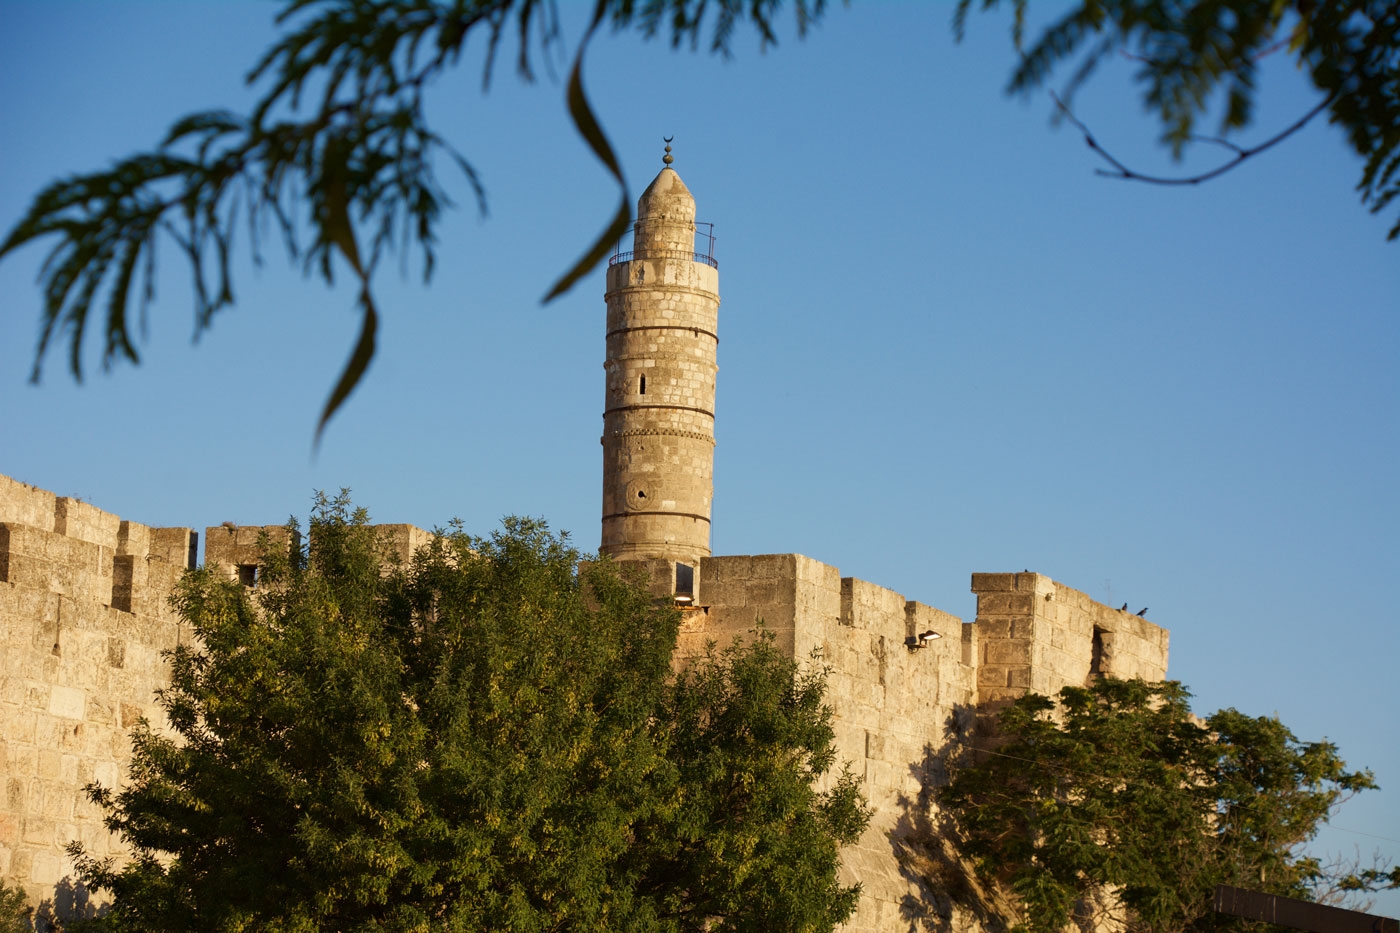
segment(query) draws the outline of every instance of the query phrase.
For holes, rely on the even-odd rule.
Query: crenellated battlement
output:
[[[196,564],[199,535],[188,527],[159,528],[127,520],[82,501],[0,476],[0,761],[5,766],[0,788],[0,879],[22,885],[36,904],[55,897],[55,886],[74,872],[64,846],[78,840],[93,857],[122,856],[120,844],[102,825],[102,813],[87,800],[82,788],[92,781],[119,790],[128,772],[131,730],[143,719],[161,730],[165,718],[154,697],[170,681],[165,651],[194,638],[168,602],[180,576]],[[205,566],[252,586],[264,546],[297,546],[301,542],[287,526],[239,526],[228,523],[205,530]],[[376,526],[392,556],[405,561],[433,535],[411,525]]]
[[[1170,632],[1138,616],[1096,602],[1087,595],[1035,572],[972,574],[972,591],[978,596],[977,624],[982,649],[978,665],[978,702],[985,706],[1015,699],[1028,690],[1051,696],[1067,685],[1084,685],[1098,676],[1160,680],[1166,676]]]
[[[197,536],[190,528],[153,528],[0,475],[0,667],[0,747],[6,771],[0,790],[0,876],[23,885],[37,903],[54,894],[54,885],[73,871],[63,846],[77,839],[97,858],[121,853],[81,789],[89,782],[118,787],[130,760],[130,731],[143,719],[160,728],[164,715],[154,701],[156,691],[168,683],[168,665],[161,653],[191,636],[167,603],[178,577],[194,563]]]
[[[198,535],[191,528],[154,528],[123,519],[76,498],[57,496],[51,492],[0,475],[0,583],[39,588],[74,601],[92,601],[106,607],[164,618],[169,616],[165,603],[176,577],[195,563]]]

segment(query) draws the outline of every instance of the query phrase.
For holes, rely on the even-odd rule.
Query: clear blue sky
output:
[[[661,136],[675,134],[676,166],[719,236],[721,332],[713,547],[717,553],[801,552],[971,620],[970,572],[1036,570],[1115,606],[1126,601],[1172,631],[1171,674],[1195,690],[1198,708],[1278,714],[1301,738],[1334,740],[1352,765],[1372,767],[1383,790],[1351,801],[1324,838],[1330,849],[1400,858],[1400,747],[1394,685],[1400,642],[1396,407],[1400,397],[1400,248],[1356,201],[1360,163],[1324,122],[1243,168],[1199,189],[1166,189],[1105,180],[1076,132],[1050,127],[1048,98],[1009,99],[1001,92],[1013,61],[1004,18],[974,17],[967,42],[953,44],[946,5],[861,3],[832,9],[818,31],[761,54],[747,38],[729,63],[630,35],[602,37],[589,51],[585,83],[626,168],[634,199],[660,166]],[[611,216],[617,190],[570,128],[561,81],[517,82],[508,53],[484,97],[478,55],[431,89],[431,115],[484,177],[491,215],[479,217],[465,184],[441,167],[461,206],[442,226],[440,269],[429,288],[389,267],[379,273],[380,356],[312,461],[308,449],[318,410],[356,335],[352,293],[301,279],[271,243],[261,271],[238,245],[237,302],[193,348],[189,274],[166,242],[143,366],[104,373],[91,353],[87,384],[77,388],[54,352],[39,388],[26,384],[38,327],[37,248],[0,264],[0,472],[153,525],[263,524],[306,513],[312,490],[349,487],[378,520],[436,526],[456,516],[483,533],[507,513],[543,515],[590,550],[598,544],[604,304],[600,272],[548,307],[538,299]],[[177,115],[249,102],[240,78],[272,36],[271,5],[61,2],[0,4],[0,224],[8,230],[43,183],[154,144]],[[1144,169],[1173,169],[1134,95],[1130,62],[1114,62],[1083,93],[1078,111],[1109,148]],[[1291,121],[1315,99],[1281,55],[1267,63],[1256,138]],[[582,8],[566,5],[566,45],[578,40]],[[1400,916],[1400,895],[1377,905]]]

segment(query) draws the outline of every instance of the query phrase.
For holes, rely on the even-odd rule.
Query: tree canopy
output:
[[[1052,933],[1097,913],[1125,918],[1131,931],[1198,931],[1235,928],[1236,921],[1213,915],[1210,902],[1217,883],[1314,901],[1327,887],[1360,888],[1384,878],[1332,877],[1326,866],[1301,850],[1344,797],[1376,786],[1369,771],[1348,771],[1332,743],[1299,741],[1279,720],[1225,709],[1202,721],[1190,713],[1188,692],[1179,684],[1103,679],[1088,688],[1065,687],[1057,701],[1031,693],[1001,712],[999,739],[983,750],[967,752],[937,796],[955,847],[985,881],[1006,886],[1016,895],[1023,915],[1004,919],[1029,932]]]
[[[343,497],[320,503],[310,522],[309,546],[269,555],[254,590],[205,571],[188,573],[174,598],[199,639],[172,652],[172,684],[159,697],[175,735],[138,730],[128,787],[88,789],[134,854],[122,865],[77,856],[82,880],[115,898],[104,928],[141,931],[700,930],[827,930],[851,913],[858,891],[837,882],[838,846],[856,837],[866,818],[856,781],[837,769],[822,674],[801,669],[764,638],[716,652],[688,673],[670,672],[679,615],[621,577],[610,562],[580,563],[580,554],[536,520],[512,520],[487,540],[448,532],[404,566],[389,561],[365,515]]]

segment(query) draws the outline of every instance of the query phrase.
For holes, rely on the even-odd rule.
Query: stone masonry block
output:
[[[756,582],[795,580],[797,561],[803,555],[791,554],[769,554],[765,555],[755,555],[746,559],[749,563],[748,576]]]
[[[912,600],[906,602],[904,609],[906,624],[906,635],[911,634],[917,635],[929,630],[935,631],[946,645],[956,644],[961,639],[963,625],[961,619],[945,611]]]
[[[886,737],[878,732],[866,731],[865,738],[864,758],[884,760],[886,756]]]
[[[167,564],[184,569],[193,569],[196,565],[197,535],[191,528],[183,527],[150,528],[150,543],[149,552],[151,556]]]
[[[55,504],[54,531],[65,536],[101,546],[115,549],[121,521],[117,515],[104,511],[77,499],[66,497],[56,497]]]
[[[83,718],[86,698],[84,690],[64,686],[54,685],[50,689],[48,712],[53,715],[62,718],[79,720]]]
[[[145,587],[149,575],[148,570],[149,561],[145,555],[119,555],[114,558],[111,603],[112,607],[127,612],[135,612],[133,605],[134,595]]]
[[[38,558],[43,555],[43,535],[53,533],[33,526],[8,521],[0,524],[0,556],[28,558]],[[16,582],[5,577],[11,584]]]
[[[410,563],[415,552],[428,543],[435,537],[433,533],[409,524],[384,524],[375,526],[380,538],[393,557],[405,565]]]
[[[51,492],[18,481],[0,474],[0,522],[25,525],[44,531],[53,531],[56,496]]]
[[[751,571],[749,556],[704,557],[700,563],[700,574],[703,580],[710,585],[730,585],[744,581]]]
[[[259,564],[262,554],[261,538],[265,533],[271,547],[285,546],[290,547],[300,542],[293,542],[286,526],[281,525],[259,526],[241,526],[226,524],[206,528],[205,566],[218,571],[232,578],[236,577],[239,566]]]
[[[878,633],[887,637],[902,640],[906,633],[905,600],[901,594],[857,578],[842,578],[840,583],[841,589],[841,623]]]
[[[1023,619],[1019,620],[1012,618],[979,618],[973,624],[980,639],[984,641],[994,639],[1026,639],[1032,637],[1034,629],[1030,621]]]
[[[1016,574],[1008,573],[973,573],[971,579],[971,589],[973,593],[978,594],[997,592],[1010,592],[1016,590]]]
[[[150,553],[151,537],[151,529],[147,526],[135,522],[122,520],[120,524],[117,539],[116,552],[118,556],[139,556],[144,557]]]
[[[961,644],[961,664],[970,667],[975,665],[979,656],[978,648],[980,643],[978,625],[974,623],[962,623],[960,640]]]
[[[978,596],[978,616],[1006,615],[1029,616],[1036,610],[1036,598],[1034,594],[1022,593],[992,593]]]
[[[64,859],[51,851],[34,852],[31,871],[28,881],[38,885],[49,886],[57,884],[63,875]],[[57,836],[56,832],[53,836],[56,842]]]
[[[1002,640],[994,640],[983,643],[983,658],[986,663],[997,665],[1030,665],[1032,657],[1031,645],[1025,642]]]
[[[664,560],[629,560],[616,561],[622,575],[645,588],[656,599],[669,599],[675,593],[675,578],[674,563]]]

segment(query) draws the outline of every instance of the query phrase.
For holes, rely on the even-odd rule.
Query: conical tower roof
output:
[[[695,226],[695,201],[689,190],[670,164],[673,160],[669,139],[663,159],[665,165],[638,200],[637,219],[634,229],[634,251],[638,257],[680,253],[693,255]]]
[[[661,170],[639,198],[637,208],[638,219],[640,220],[652,214],[665,214],[674,213],[677,207],[688,206],[692,217],[695,203],[693,196],[676,171],[668,165]]]

